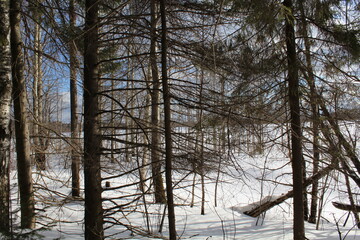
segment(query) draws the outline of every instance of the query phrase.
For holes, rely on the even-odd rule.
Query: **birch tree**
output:
[[[10,233],[10,192],[9,185],[10,181],[9,176],[10,152],[10,142],[11,138],[10,121],[11,96],[12,90],[10,57],[10,48],[9,35],[10,31],[9,18],[9,2],[6,0],[1,0],[0,3],[0,232],[6,234]]]

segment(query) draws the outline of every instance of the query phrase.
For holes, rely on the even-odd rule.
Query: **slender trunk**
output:
[[[15,124],[16,146],[17,157],[18,179],[20,198],[21,220],[21,228],[35,228],[35,220],[33,188],[31,168],[30,143],[26,107],[27,102],[25,81],[24,74],[24,67],[20,26],[20,21],[21,1],[17,0],[12,0],[10,3],[11,51],[12,58],[11,62],[12,68],[13,90],[14,112]]]
[[[311,55],[310,44],[308,36],[308,27],[305,16],[305,13],[302,0],[299,4],[301,15],[301,21],[302,25],[301,29],[304,40],[305,51],[306,65],[307,71],[306,80],[310,88],[310,102],[312,114],[312,123],[313,143],[312,141],[313,149],[313,175],[316,174],[319,169],[320,156],[319,149],[319,142],[318,138],[319,132],[319,120],[318,107],[316,93],[315,77],[313,72]],[[316,219],[318,204],[318,183],[319,182],[315,181],[312,186],[311,195],[310,214],[307,222],[316,223]]]
[[[35,161],[36,167],[40,170],[46,170],[45,144],[44,137],[44,132],[41,126],[43,122],[43,98],[42,89],[43,91],[42,82],[42,73],[41,66],[42,58],[41,54],[42,50],[41,43],[41,30],[39,22],[40,22],[39,2],[35,2],[31,9],[33,14],[34,22],[34,61],[33,70],[34,68],[33,77],[33,115],[34,119],[33,130],[33,138],[35,157]]]
[[[10,122],[11,94],[12,93],[11,70],[11,61],[9,37],[10,30],[9,19],[9,5],[8,1],[1,0],[0,3],[0,94],[0,166],[0,233],[7,235],[11,232],[10,225],[10,184],[9,186],[10,146],[11,137]]]
[[[201,72],[200,80],[199,99],[199,109],[200,107],[198,120],[199,122],[199,128],[198,132],[200,140],[199,144],[199,170],[201,181],[201,215],[205,215],[205,179],[204,158],[204,139],[203,118],[203,112],[202,105],[203,89],[204,73],[202,69]]]
[[[84,169],[85,205],[85,239],[104,239],[103,224],[103,211],[101,197],[102,190],[101,183],[101,175],[100,152],[101,142],[99,126],[99,107],[98,90],[99,86],[98,65],[98,0],[86,0],[85,32],[84,37],[84,92],[83,96],[84,100]]]
[[[222,158],[225,154],[226,138],[226,127],[224,122],[223,121],[220,125],[220,134],[219,147],[219,151],[221,155],[219,159],[219,162],[217,172],[216,180],[215,184],[214,197],[214,206],[217,207],[217,202],[218,188],[221,170]],[[226,105],[225,104],[225,80],[223,79],[221,79],[221,98],[222,104]],[[216,128],[214,125],[214,142],[213,140],[214,147],[214,151],[216,151]]]
[[[345,181],[347,189],[349,201],[350,201],[351,208],[351,212],[352,212],[354,216],[355,222],[358,228],[360,228],[360,221],[358,212],[356,210],[356,203],[353,196],[352,190],[350,185],[350,181],[348,175],[345,174]]]
[[[286,44],[287,50],[288,74],[288,80],[289,84],[288,88],[291,123],[291,151],[292,155],[291,160],[292,164],[293,176],[294,204],[294,240],[301,240],[305,239],[304,218],[304,204],[303,167],[303,162],[301,138],[300,104],[299,95],[299,86],[298,67],[296,49],[294,25],[294,17],[292,12],[293,8],[292,0],[285,0],[282,4],[291,11],[286,18],[285,29]]]
[[[143,143],[145,147],[139,149],[143,153],[141,154],[137,153],[138,157],[140,155],[142,156],[142,160],[141,164],[137,159],[139,169],[139,173],[141,181],[140,182],[140,189],[141,187],[143,193],[145,194],[146,185],[146,181],[147,177],[146,178],[147,173],[149,158],[149,139],[145,133],[142,138],[143,139]],[[146,105],[144,114],[144,118],[146,121],[146,129],[149,129],[148,122],[149,124],[150,113],[150,109],[151,107],[149,103],[150,103],[150,96],[146,95],[145,105]]]
[[[156,46],[157,40],[156,27],[157,29],[157,7],[156,0],[151,0],[151,35],[150,58],[152,81],[151,104],[151,158],[152,176],[154,187],[154,195],[156,203],[166,203],[165,193],[161,171],[160,150],[159,118],[160,96],[160,83],[157,62]]]
[[[204,163],[203,149],[204,144],[203,141],[204,137],[202,132],[201,134],[200,153],[200,168],[201,186],[201,215],[205,215],[205,180]]]
[[[190,207],[192,208],[194,206],[195,194],[196,178],[196,173],[195,166],[193,166],[193,179],[192,183],[191,198]]]
[[[80,197],[80,154],[79,131],[77,111],[77,76],[76,78],[78,66],[77,55],[77,47],[74,39],[69,43],[70,67],[70,84],[71,124],[71,141],[72,145],[71,152],[71,159],[72,181],[72,196],[76,197]],[[70,26],[72,30],[75,27],[76,17],[74,6],[74,0],[70,0],[69,14],[70,20]]]
[[[160,0],[161,25],[162,27],[161,43],[162,49],[161,53],[162,75],[163,96],[164,102],[164,113],[165,135],[165,163],[166,183],[167,203],[168,209],[169,235],[170,240],[176,240],[175,210],[174,207],[173,195],[172,172],[172,142],[171,123],[170,92],[168,84],[167,61],[167,35],[166,12],[166,0]]]
[[[110,111],[110,115],[111,123],[110,121],[111,131],[111,135],[114,136],[115,136],[116,132],[115,127],[115,118],[114,120],[115,114],[114,115],[115,108],[115,104],[113,100],[114,98],[115,100],[115,95],[114,90],[115,88],[114,81],[111,81],[111,95],[112,99],[110,105],[111,113]],[[115,156],[114,151],[115,153],[115,148],[116,142],[112,139],[110,142],[111,152],[110,156],[111,160],[111,163],[115,163]]]

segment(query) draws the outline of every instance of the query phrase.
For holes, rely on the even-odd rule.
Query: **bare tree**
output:
[[[171,111],[170,92],[168,84],[167,53],[167,35],[166,12],[166,0],[161,0],[160,3],[161,27],[161,67],[163,92],[164,106],[164,113],[165,135],[165,164],[166,182],[167,202],[168,210],[169,232],[169,236],[170,240],[176,240],[176,234],[175,213],[173,195],[172,172],[172,139],[171,116]]]
[[[302,34],[304,38],[305,56],[306,62],[306,72],[305,76],[309,86],[310,90],[310,100],[312,119],[312,132],[313,138],[312,142],[313,148],[313,175],[316,174],[319,169],[320,156],[319,141],[319,119],[317,99],[316,92],[315,80],[315,76],[313,70],[311,55],[310,42],[308,36],[308,25],[306,21],[305,11],[303,2],[299,1],[300,18],[301,22],[301,28]],[[318,181],[314,181],[312,185],[311,195],[310,212],[308,222],[312,223],[316,222],[317,209],[318,203]]]
[[[23,45],[21,35],[20,23],[21,1],[15,0],[10,2],[10,20],[11,34],[10,38],[11,44],[11,58],[12,70],[13,92],[15,127],[16,145],[17,159],[18,179],[20,196],[21,220],[21,228],[35,228],[35,214],[32,177],[31,168],[31,158],[29,133],[26,108],[27,104],[26,89],[24,74],[23,50],[22,49]]]
[[[151,157],[152,175],[154,187],[155,202],[160,203],[166,203],[165,191],[164,189],[161,171],[160,150],[160,138],[159,127],[160,89],[160,83],[157,62],[157,53],[156,55],[157,48],[156,46],[158,37],[156,32],[158,19],[157,8],[157,0],[151,0],[151,27],[150,60],[152,81],[151,98]]]
[[[43,88],[42,65],[42,41],[41,37],[42,33],[41,26],[41,18],[40,1],[35,1],[30,3],[31,4],[30,9],[31,10],[34,23],[34,40],[33,71],[33,87],[32,91],[33,103],[33,117],[34,121],[33,128],[33,146],[35,154],[34,158],[36,166],[40,170],[45,170],[46,168],[45,142],[42,125],[43,123]]]
[[[77,56],[77,48],[76,39],[71,39],[69,43],[70,67],[70,83],[71,119],[71,137],[72,141],[71,156],[72,182],[72,196],[76,197],[80,197],[80,158],[79,149],[80,145],[79,140],[79,128],[77,112],[77,76],[78,63]],[[73,29],[75,28],[76,20],[75,5],[74,0],[70,0],[69,12],[70,22],[70,28]],[[75,33],[73,36],[75,37]]]

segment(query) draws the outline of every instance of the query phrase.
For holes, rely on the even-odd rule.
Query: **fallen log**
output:
[[[360,212],[360,206],[358,205],[345,204],[336,202],[332,202],[333,206],[337,208],[345,211]]]
[[[244,214],[245,214],[252,217],[257,217],[264,212],[292,197],[293,197],[294,194],[292,189],[290,191],[274,199],[275,198],[267,198],[261,201],[260,200],[261,204],[253,206],[255,207],[251,209],[244,212]],[[312,176],[308,178],[304,181],[304,187],[306,187],[310,185],[315,181],[320,179],[325,176],[333,170],[335,169],[335,165],[329,165],[329,166],[322,169]]]

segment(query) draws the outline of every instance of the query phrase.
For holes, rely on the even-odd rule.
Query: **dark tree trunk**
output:
[[[84,176],[85,180],[84,184],[85,190],[85,239],[104,239],[103,224],[103,212],[101,196],[102,191],[101,182],[100,148],[101,142],[99,127],[99,109],[98,90],[99,86],[98,65],[98,0],[86,0],[85,32],[84,37],[84,96],[83,94],[84,102]]]
[[[285,32],[287,52],[289,92],[288,90],[289,98],[291,125],[291,151],[292,155],[291,158],[293,174],[294,207],[294,240],[301,240],[305,239],[304,218],[304,203],[303,170],[303,165],[301,132],[300,111],[299,88],[298,67],[296,49],[294,25],[294,17],[292,11],[293,5],[291,0],[285,0],[283,4],[290,12],[286,17]]]
[[[10,31],[9,18],[9,5],[8,1],[1,1],[0,4],[0,233],[7,235],[10,233],[10,188],[9,184],[10,146],[11,137],[10,126],[10,119],[11,97],[12,90],[11,73],[11,65],[10,44],[8,40]]]
[[[160,0],[160,4],[161,24],[162,28],[161,35],[161,47],[162,45],[161,53],[162,75],[163,96],[164,102],[164,111],[165,133],[165,163],[166,183],[167,201],[168,209],[169,233],[169,240],[176,240],[176,233],[175,214],[173,196],[172,173],[172,142],[171,123],[170,92],[168,84],[167,61],[167,35],[166,12],[166,0]]]
[[[70,86],[71,118],[71,144],[72,142],[71,151],[71,159],[72,181],[72,196],[77,197],[81,196],[80,195],[80,155],[79,130],[77,112],[77,82],[76,84],[77,76],[76,78],[78,66],[77,55],[77,47],[74,39],[69,43],[70,67]],[[76,17],[74,6],[74,0],[70,0],[69,14],[70,20],[70,26],[72,30],[75,27]]]
[[[160,140],[159,125],[160,89],[160,85],[157,62],[156,46],[157,42],[157,36],[156,32],[157,24],[157,14],[156,0],[151,0],[151,37],[150,56],[150,60],[152,80],[151,105],[151,158],[152,176],[154,188],[155,203],[166,203],[165,193],[161,171],[160,150]]]
[[[17,0],[11,0],[10,4],[11,48],[11,55],[12,59],[11,62],[12,68],[13,90],[14,112],[15,124],[16,146],[17,158],[18,178],[20,197],[21,221],[21,228],[35,228],[34,200],[31,167],[30,144],[26,108],[27,101],[25,80],[23,70],[24,72],[24,67],[22,47],[22,42],[20,28],[20,13],[21,9],[20,5],[21,1]]]
[[[201,182],[201,207],[200,211],[201,215],[205,215],[205,184],[204,153],[204,143],[203,114],[202,101],[203,96],[204,76],[204,72],[205,71],[201,70],[200,82],[199,97],[199,108],[198,119],[199,129],[197,134],[196,147],[196,152],[199,152],[199,168],[198,168],[200,176]]]

